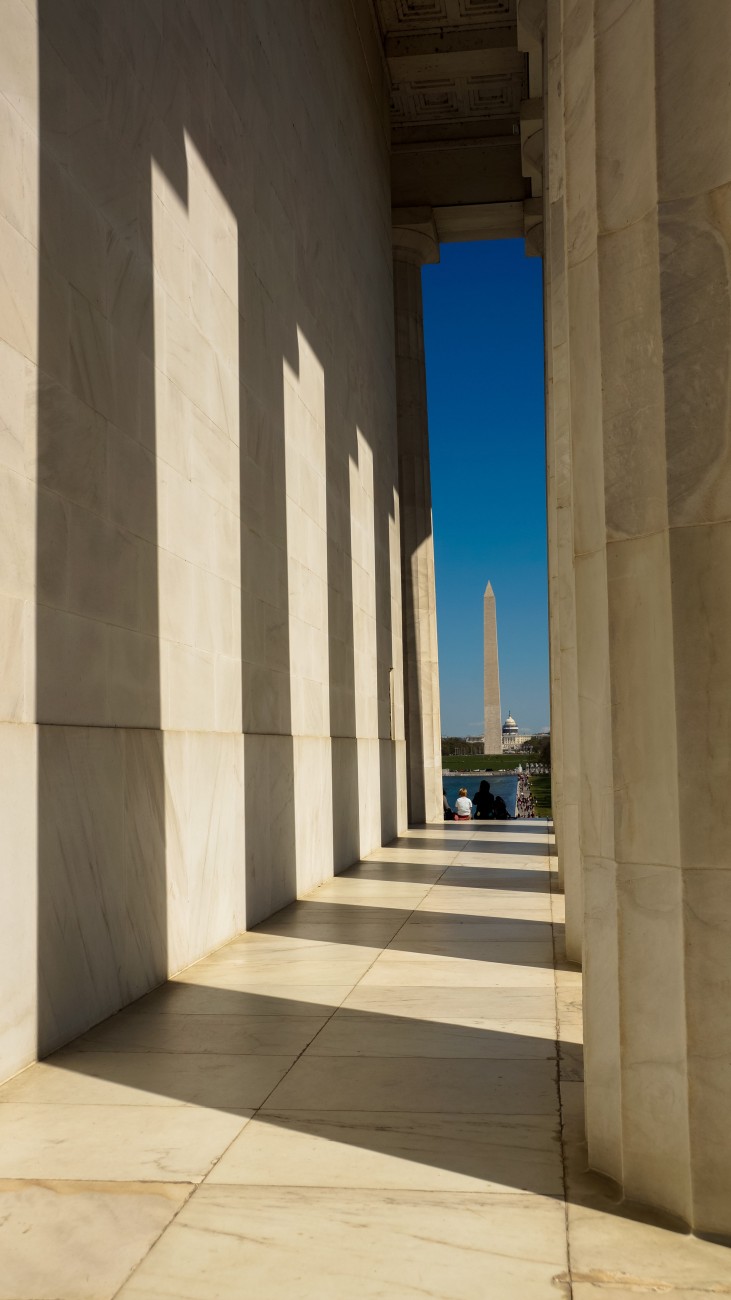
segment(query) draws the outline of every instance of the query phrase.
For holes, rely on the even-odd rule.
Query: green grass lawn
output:
[[[519,765],[524,765],[528,762],[535,761],[537,755],[526,754],[522,755],[484,755],[442,756],[443,770],[449,770],[453,772],[471,772],[484,770],[493,771],[513,771]]]
[[[551,775],[537,775],[529,777],[531,792],[534,800],[535,816],[542,818],[552,818],[551,795]]]

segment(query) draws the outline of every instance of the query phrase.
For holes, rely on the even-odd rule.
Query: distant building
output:
[[[514,752],[518,750],[531,740],[531,733],[522,733],[517,723],[509,712],[508,716],[502,726],[502,749],[504,753]]]

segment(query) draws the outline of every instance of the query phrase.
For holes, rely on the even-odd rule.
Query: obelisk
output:
[[[490,582],[488,582],[484,596],[484,754],[495,754],[502,753],[502,732],[498,656],[496,606],[494,593]]]

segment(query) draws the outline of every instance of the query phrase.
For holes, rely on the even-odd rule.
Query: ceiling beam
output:
[[[455,242],[523,237],[524,231],[524,204],[519,200],[512,202],[499,202],[487,204],[469,204],[454,206],[438,207],[433,211],[440,242]]]
[[[462,28],[444,31],[404,34],[386,33],[384,39],[385,54],[389,60],[434,54],[446,54],[476,51],[516,50],[517,29],[515,24],[508,24],[502,27],[480,28]]]
[[[423,205],[435,208],[467,204],[485,204],[520,201],[529,196],[530,186],[521,171],[520,144],[518,138],[498,138],[489,140],[472,140],[459,144],[447,142],[437,146],[425,144],[395,147],[391,154],[392,200],[394,206],[410,207]]]
[[[434,76],[454,77],[474,75],[520,75],[525,71],[526,55],[513,48],[498,47],[494,48],[478,48],[461,51],[413,53],[396,56],[387,56],[388,68],[394,83],[407,82]]]

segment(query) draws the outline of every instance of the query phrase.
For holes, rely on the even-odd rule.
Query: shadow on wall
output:
[[[38,1052],[47,1053],[240,930],[279,908],[298,892],[298,853],[321,861],[323,845],[308,839],[309,795],[293,737],[292,616],[284,366],[295,384],[300,372],[300,320],[325,368],[326,620],[330,800],[325,803],[335,871],[356,860],[362,848],[361,805],[348,475],[357,450],[356,426],[376,428],[374,496],[378,737],[382,839],[397,832],[395,745],[390,738],[391,592],[390,548],[395,484],[393,433],[350,369],[335,321],[354,317],[349,252],[332,233],[349,229],[362,195],[335,195],[317,128],[281,106],[281,87],[290,84],[280,25],[294,24],[307,50],[300,94],[322,95],[316,40],[295,0],[277,6],[277,27],[256,6],[225,0],[203,37],[187,7],[163,6],[158,22],[146,5],[39,0],[40,192],[36,688],[39,729],[38,830]],[[239,654],[211,643],[210,593],[229,573],[177,543],[207,535],[196,507],[204,451],[190,430],[203,424],[218,456],[217,432],[238,443],[240,539],[234,546],[240,577],[240,691],[230,674]],[[237,231],[237,316],[233,356],[210,343],[215,322],[195,319],[197,274],[212,268],[178,245],[195,196],[190,141],[232,217]],[[259,45],[258,22],[283,64],[258,85],[251,62]],[[157,243],[155,174],[163,176],[171,197]],[[166,278],[177,256],[187,278],[177,298]],[[354,39],[349,17],[333,7],[337,39]],[[296,197],[288,214],[277,191],[291,181]],[[235,726],[219,709],[228,695],[238,701]],[[208,399],[225,407],[220,430],[207,409]],[[200,714],[185,710],[189,695],[202,700]],[[179,585],[194,573],[198,588]],[[235,397],[220,399],[226,382]]]
[[[135,105],[128,74],[122,71],[113,94],[108,68],[116,30],[113,7],[39,1],[40,237],[37,445],[38,451],[36,676],[38,735],[38,1047],[40,1056],[163,979],[167,973],[166,818],[159,650],[158,504],[156,475],[155,334],[150,240],[152,219],[150,176],[152,115]],[[184,165],[174,177],[183,202],[187,197]]]

